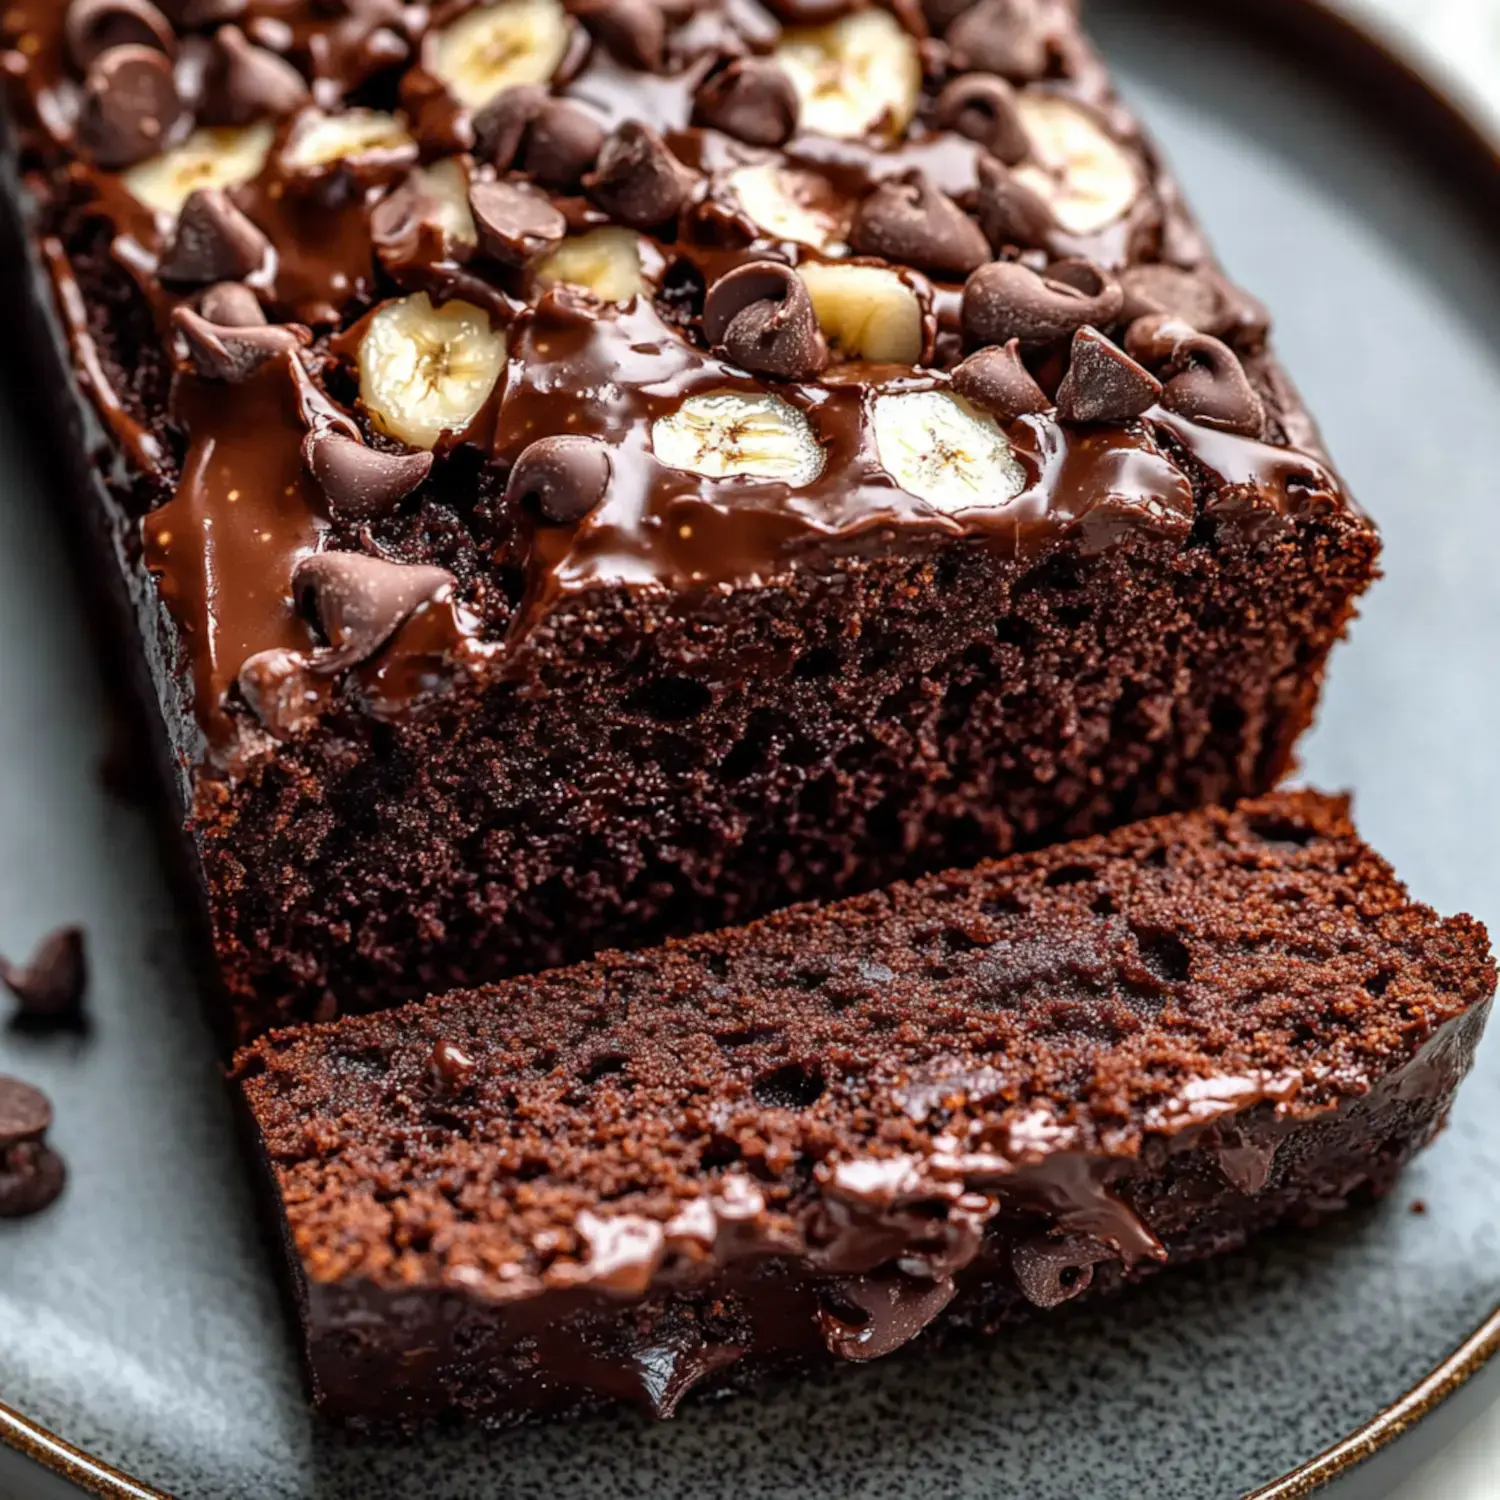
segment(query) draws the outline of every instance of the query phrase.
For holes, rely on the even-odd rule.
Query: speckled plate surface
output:
[[[1500,1234],[1500,1039],[1491,1037],[1447,1134],[1387,1203],[1310,1237],[1280,1236],[1238,1257],[1166,1278],[1108,1307],[1075,1309],[981,1349],[895,1359],[735,1404],[690,1408],[663,1427],[623,1418],[507,1435],[363,1450],[320,1431],[310,1421],[242,1179],[228,1116],[145,817],[101,791],[103,700],[35,457],[13,419],[0,436],[0,951],[19,952],[54,922],[85,921],[96,965],[94,1033],[81,1042],[0,1035],[0,1067],[40,1081],[57,1101],[56,1140],[74,1168],[66,1198],[39,1219],[0,1226],[0,1402],[0,1433],[101,1494],[293,1500],[542,1496],[926,1497],[1024,1495],[1030,1500],[1208,1500],[1250,1493],[1291,1500],[1338,1476],[1339,1496],[1375,1496],[1428,1451],[1499,1374]],[[1500,924],[1500,801],[1492,792],[1500,718],[1500,508],[1494,435],[1500,403],[1500,232],[1493,221],[1500,171],[1457,120],[1374,66],[1370,49],[1320,47],[1327,72],[1304,71],[1285,33],[1261,46],[1196,7],[1096,3],[1094,25],[1130,93],[1161,136],[1233,271],[1274,307],[1282,346],[1356,491],[1385,528],[1387,576],[1335,664],[1320,725],[1305,754],[1311,778],[1357,789],[1363,828],[1426,900]],[[0,1446],[0,1494],[76,1494],[55,1474]],[[1353,1464],[1460,1385],[1463,1393],[1372,1464]],[[142,1489],[38,1437],[41,1428],[137,1479]]]

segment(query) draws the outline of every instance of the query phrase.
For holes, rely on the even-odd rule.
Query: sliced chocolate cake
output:
[[[1236,1246],[1275,1223],[1305,1223],[1383,1191],[1442,1125],[1485,1021],[1496,977],[1483,927],[1413,903],[1386,863],[1358,840],[1343,801],[1303,792],[1145,822],[1114,833],[719,932],[383,1013],[274,1033],[239,1053],[234,1073],[283,1239],[315,1397],[324,1412],[372,1429],[404,1429],[454,1413],[505,1423],[628,1399],[666,1416],[689,1390],[740,1386],[772,1367],[828,1358],[867,1360],[956,1329],[980,1330]]]
[[[1224,276],[1063,0],[908,3],[347,0],[10,0],[0,17],[11,125],[8,173],[48,343],[81,533],[96,536],[99,574],[138,632],[227,993],[220,1020],[234,1038],[686,931],[1272,786],[1313,710],[1327,654],[1376,568],[1377,535],[1347,496],[1266,340],[1266,313]]]

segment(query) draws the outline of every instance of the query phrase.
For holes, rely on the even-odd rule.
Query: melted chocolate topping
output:
[[[303,733],[338,691],[291,581],[300,562],[331,545],[381,555],[381,524],[422,497],[468,449],[503,492],[506,473],[539,438],[589,436],[608,447],[608,483],[599,502],[552,516],[515,502],[500,561],[520,567],[524,590],[509,616],[482,618],[455,581],[409,615],[377,652],[344,670],[367,711],[398,715],[463,672],[516,672],[524,642],[562,597],[598,587],[685,591],[766,583],[796,564],[974,538],[1022,561],[1066,540],[1094,552],[1133,532],[1184,539],[1196,518],[1195,481],[1212,480],[1214,514],[1255,524],[1351,504],[1320,455],[1288,447],[1316,442],[1281,373],[1263,356],[1264,316],[1223,279],[1133,119],[1118,105],[1065,0],[1026,8],[1028,35],[1003,5],[867,9],[808,0],[710,0],[692,7],[557,6],[555,43],[488,77],[483,30],[516,3],[416,6],[245,0],[221,30],[210,11],[135,3],[111,21],[92,0],[15,0],[0,23],[32,189],[43,202],[44,253],[84,385],[127,462],[169,495],[142,520],[144,556],[185,644],[205,746],[222,767],[261,736]],[[1020,354],[1048,410],[997,414],[1025,483],[994,485],[994,502],[953,512],[909,491],[880,463],[877,397],[948,389],[951,370],[982,347],[963,318],[963,267],[993,255],[1077,285],[1125,271],[1129,317],[1166,303],[1211,345],[1213,367],[1168,374],[1168,400],[1103,401],[1064,384],[1073,328]],[[453,420],[409,499],[398,485],[354,538],[307,464],[319,435],[401,458],[414,450],[368,390],[354,400],[373,311],[416,291],[470,305],[504,343],[504,372],[475,410]],[[886,278],[917,335],[902,364],[867,356],[827,302],[817,313],[835,358],[823,373],[800,380],[732,363],[734,340],[710,350],[703,296],[723,275],[755,260],[829,269],[849,260]],[[141,411],[111,386],[74,247],[103,225],[114,265],[135,287],[177,372],[166,408]],[[691,399],[726,394],[775,403],[815,458],[766,472],[708,453],[697,471],[663,461],[657,431]],[[908,68],[910,90],[836,136],[820,95],[786,96],[810,67],[837,70],[825,24],[878,32],[885,51],[851,108]],[[289,337],[220,357],[198,315],[203,283],[237,275]],[[612,288],[541,253],[565,227],[564,253],[601,229],[612,236]],[[1002,181],[1047,209],[1016,245],[1013,215],[988,214],[980,196]],[[174,110],[143,123],[141,94],[111,93],[111,78],[149,74]],[[732,134],[747,79],[774,95],[779,117]],[[498,208],[545,216],[546,234],[519,253]],[[503,153],[493,157],[500,112],[475,118],[517,84]],[[858,246],[919,261],[923,267],[849,255]],[[1241,416],[1265,406],[1263,431]]]

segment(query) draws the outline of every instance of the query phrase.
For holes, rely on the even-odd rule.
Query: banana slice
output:
[[[385,304],[371,319],[357,351],[361,399],[379,427],[389,435],[418,448],[431,449],[445,432],[459,432],[468,426],[490,396],[505,366],[506,340],[493,330],[486,312],[458,299],[434,308],[425,292]]]
[[[457,157],[447,157],[426,166],[413,169],[416,185],[436,206],[436,221],[448,241],[458,245],[473,246],[477,244],[477,231],[468,199],[469,180],[463,160]]]
[[[568,18],[559,0],[501,0],[469,11],[432,38],[428,66],[461,105],[477,110],[504,89],[517,84],[549,82],[565,54],[570,34]]]
[[[923,345],[923,311],[914,289],[894,270],[876,266],[810,263],[797,268],[811,298],[818,322],[836,356],[882,363],[915,364],[921,356]]]
[[[1004,504],[1025,487],[1025,474],[995,420],[947,390],[928,390],[876,396],[872,416],[879,462],[904,490],[946,514]]]
[[[780,480],[795,489],[811,483],[822,472],[825,457],[805,416],[779,397],[722,391],[687,398],[674,414],[658,419],[652,426],[652,442],[657,458],[664,464],[708,477],[744,476]]]
[[[1030,142],[1032,160],[1012,169],[1015,178],[1042,197],[1063,229],[1078,236],[1094,233],[1124,216],[1140,192],[1141,178],[1137,164],[1119,144],[1109,137],[1089,112],[1073,102],[1053,94],[1021,92],[1015,101]]]
[[[258,176],[266,161],[274,135],[274,126],[268,121],[241,128],[204,128],[193,131],[182,143],[129,169],[123,175],[124,185],[134,198],[152,210],[176,215],[189,196],[198,189],[239,185]]]
[[[634,231],[620,227],[607,227],[590,231],[565,240],[538,264],[537,275],[542,284],[565,283],[581,287],[604,301],[624,303],[645,290],[639,239]]]
[[[772,239],[802,243],[832,256],[847,252],[848,211],[841,211],[839,201],[827,180],[815,174],[769,164],[746,166],[732,172],[725,182],[745,214]]]
[[[362,159],[389,159],[393,161],[416,156],[417,144],[400,119],[388,113],[367,108],[355,107],[335,113],[308,111],[298,121],[282,150],[282,161],[290,171],[310,175],[337,163]]]
[[[800,107],[799,121],[801,130],[849,140],[879,133],[892,138],[902,135],[914,114],[922,86],[922,68],[916,40],[887,10],[871,8],[853,12],[826,26],[788,28],[774,54],[796,88]]]

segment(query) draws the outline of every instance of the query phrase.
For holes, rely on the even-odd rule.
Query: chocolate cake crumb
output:
[[[1390,1189],[1404,1163],[1440,1129],[1486,1020],[1496,977],[1483,927],[1418,906],[1349,824],[1345,800],[1292,792],[1225,810],[1180,815],[825,906],[798,907],[753,924],[333,1024],[274,1032],[238,1054],[234,1075],[279,1220],[317,1404],[332,1416],[380,1430],[463,1413],[502,1423],[627,1400],[666,1416],[688,1389],[732,1389],[786,1363],[877,1357],[958,1330],[991,1332],[1012,1318],[1103,1294],[1168,1265],[1225,1252],[1274,1223],[1305,1223]],[[455,1048],[463,1055],[461,1092],[433,1086]]]

